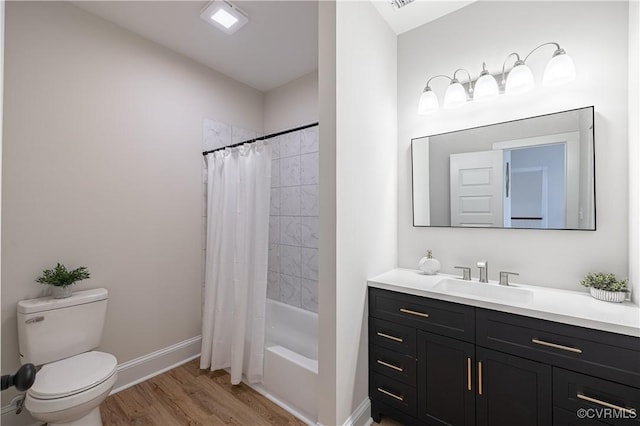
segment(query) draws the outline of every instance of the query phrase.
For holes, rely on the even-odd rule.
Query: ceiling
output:
[[[179,53],[258,90],[266,92],[318,69],[318,19],[317,2],[313,0],[284,1],[256,0],[233,0],[234,4],[242,9],[249,17],[249,23],[234,34],[229,35],[208,24],[199,17],[201,10],[210,2],[185,0],[177,1],[71,1],[74,5]],[[399,9],[392,7],[389,0],[372,0],[376,8],[397,35],[465,6],[473,1],[451,1],[417,0]]]
[[[390,5],[390,0],[371,0],[378,11],[397,35],[401,34],[450,13],[476,1],[477,0],[416,0],[398,9]]]
[[[318,31],[317,3],[313,1],[234,1],[249,17],[249,22],[235,34],[229,35],[208,24],[200,18],[200,12],[210,2],[206,1],[72,1],[74,5],[116,24],[261,91],[268,91],[318,69],[317,35]]]

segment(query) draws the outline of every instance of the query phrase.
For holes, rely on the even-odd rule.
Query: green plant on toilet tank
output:
[[[71,285],[79,281],[90,278],[90,274],[87,268],[83,266],[72,270],[67,269],[64,264],[58,263],[53,269],[45,269],[40,277],[36,279],[36,282],[52,286],[52,295],[56,298],[60,298],[69,297],[71,294]]]

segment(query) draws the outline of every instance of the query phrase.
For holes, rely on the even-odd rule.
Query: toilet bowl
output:
[[[117,360],[113,355],[96,351],[92,351],[77,355],[45,365],[38,371],[34,385],[27,393],[25,401],[25,407],[34,418],[47,423],[51,426],[61,425],[72,426],[98,426],[102,425],[99,406],[107,398],[117,378]]]

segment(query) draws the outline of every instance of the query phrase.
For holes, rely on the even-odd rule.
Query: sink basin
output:
[[[476,281],[463,281],[451,279],[443,279],[436,284],[433,289],[444,293],[453,294],[464,296],[479,297],[507,302],[518,303],[527,303],[533,301],[533,293],[531,290],[513,286],[502,286],[492,283],[480,283]]]

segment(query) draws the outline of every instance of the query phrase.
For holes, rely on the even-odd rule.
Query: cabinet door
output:
[[[418,417],[429,425],[451,425],[462,426],[475,425],[474,365],[474,345],[469,343],[421,331],[418,331],[418,362],[417,383],[418,399],[417,403]]]
[[[512,425],[525,426],[546,426],[552,424],[552,375],[550,366],[499,352],[477,347],[476,352],[477,383],[476,402],[478,425],[495,426],[508,426]]]

